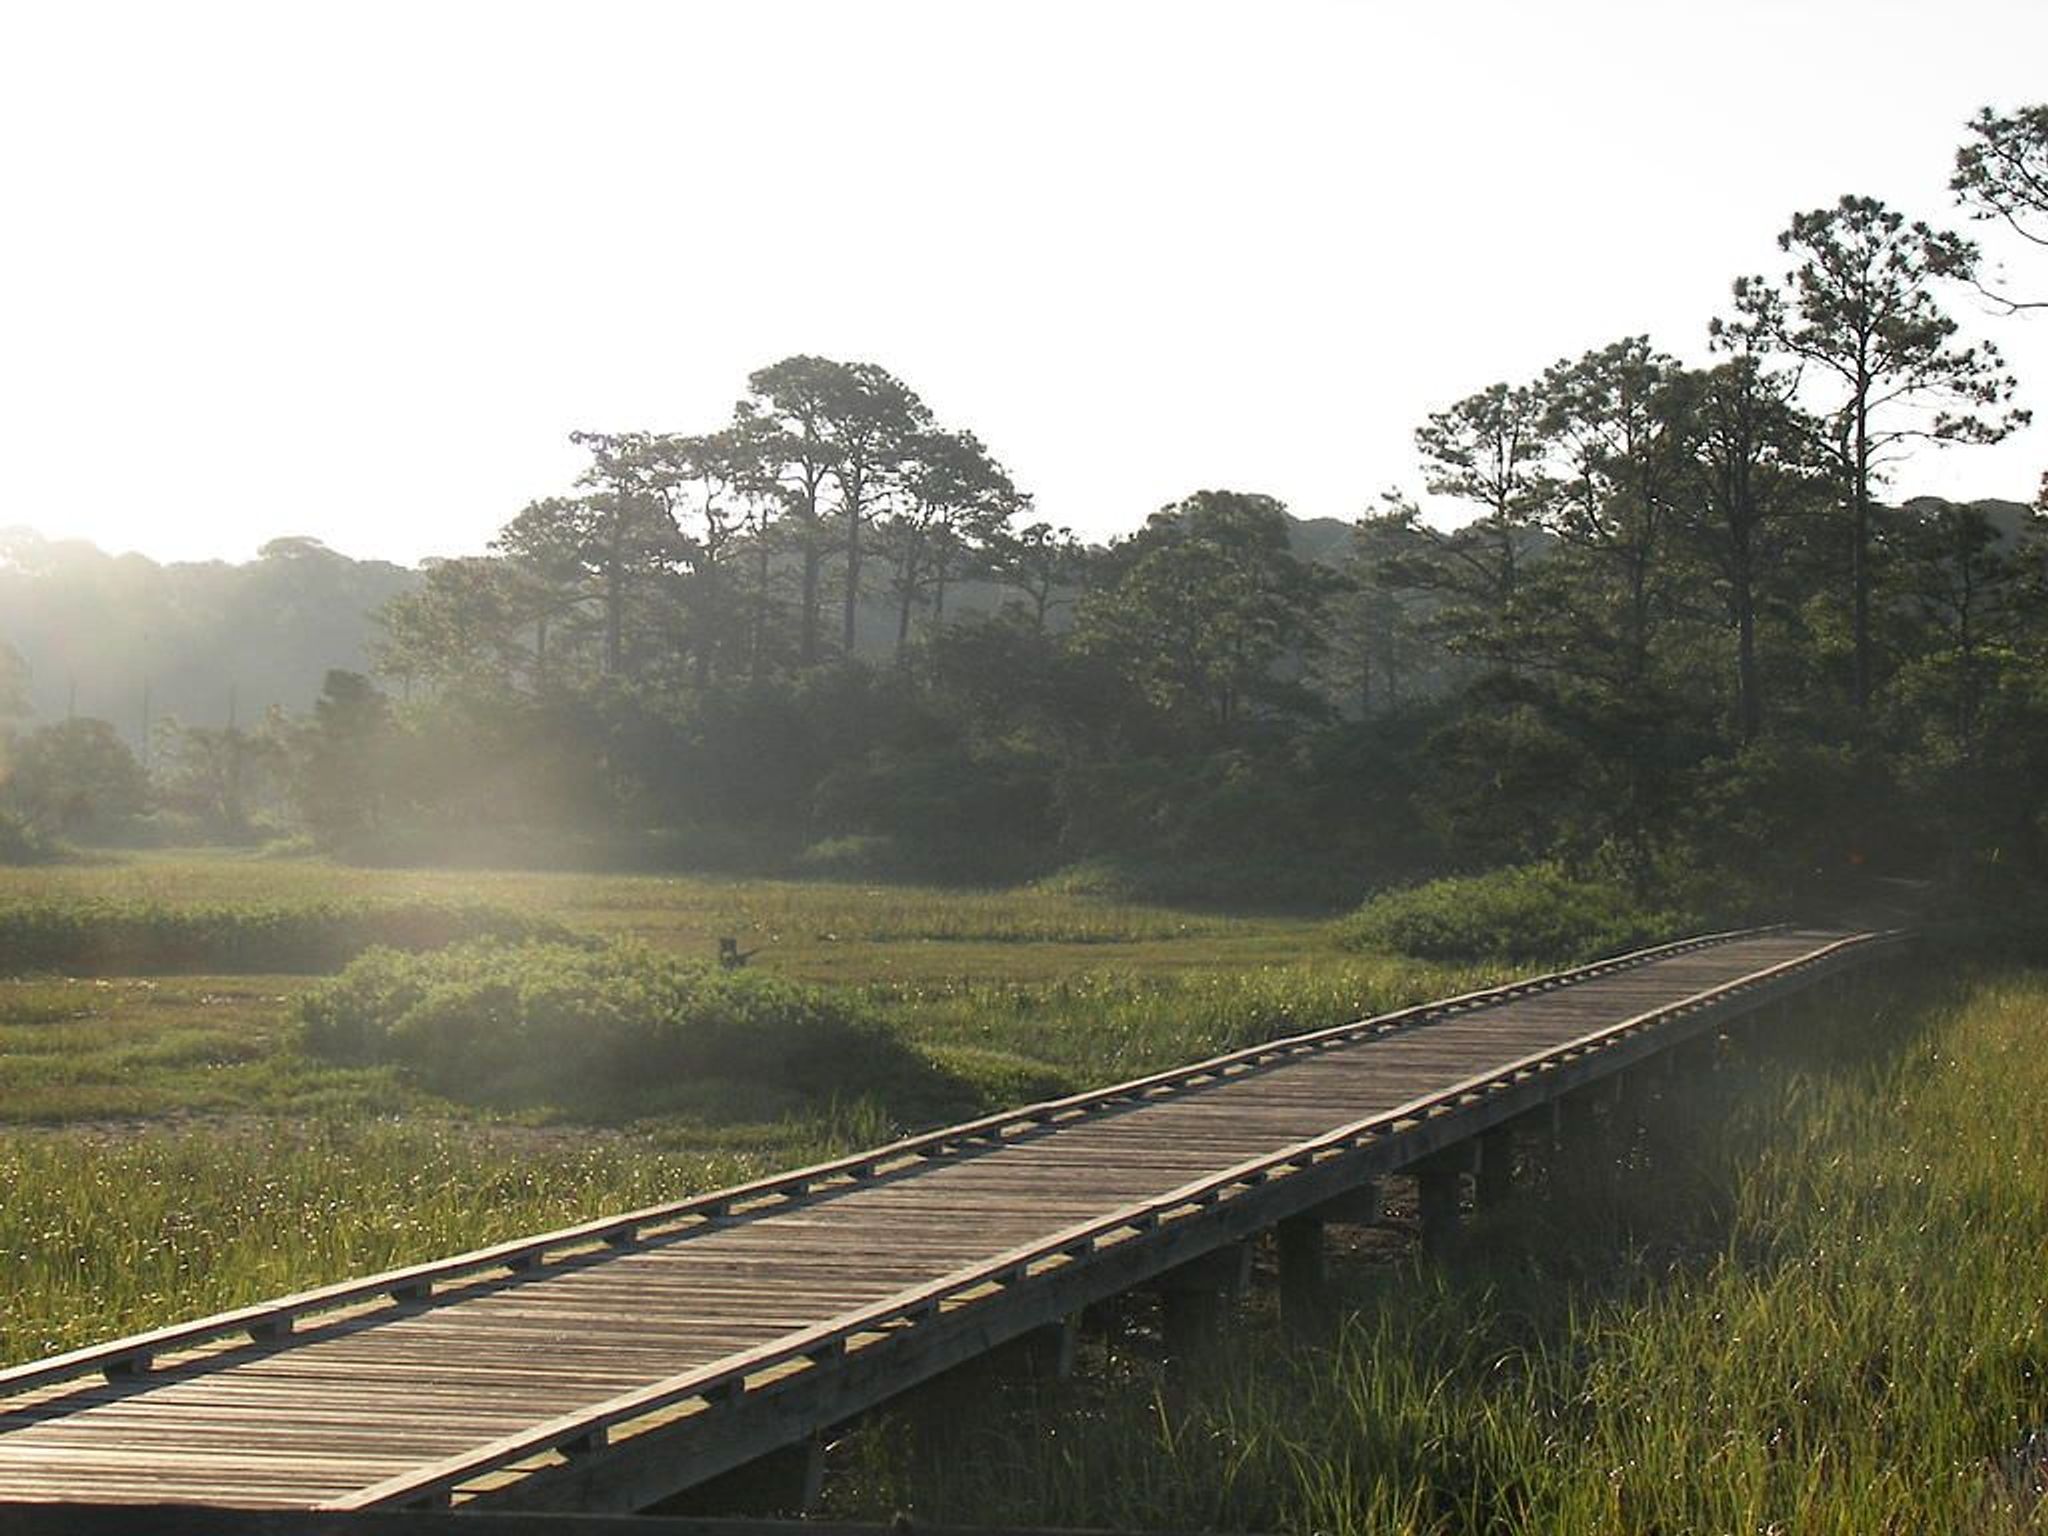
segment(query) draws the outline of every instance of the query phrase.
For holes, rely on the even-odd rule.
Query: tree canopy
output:
[[[1735,279],[1727,311],[1693,338],[1584,338],[1549,366],[1418,404],[1415,470],[1427,502],[1394,488],[1344,522],[1302,522],[1255,486],[1195,488],[1101,547],[1044,517],[977,424],[944,420],[906,380],[876,363],[797,353],[754,371],[722,420],[573,433],[582,471],[511,514],[488,551],[401,574],[352,564],[308,539],[277,539],[246,569],[173,573],[34,544],[0,564],[0,620],[63,611],[67,650],[37,624],[0,631],[24,650],[38,720],[77,713],[66,688],[102,637],[77,615],[90,592],[133,661],[114,702],[59,727],[14,723],[15,809],[84,836],[90,820],[36,787],[46,759],[131,818],[148,806],[226,837],[299,827],[336,850],[381,858],[569,856],[996,881],[1106,860],[1174,888],[1338,901],[1404,877],[1532,859],[1650,889],[1709,887],[1753,910],[1871,871],[1939,875],[1974,891],[2048,886],[2048,536],[2020,503],[1894,500],[1906,449],[1992,442],[2025,419],[1994,343],[1964,330],[1988,269],[1974,242],[1862,196],[1793,214],[1779,276]],[[329,634],[328,661],[285,711],[219,657],[208,681],[228,713],[190,711],[163,660],[198,591],[244,655],[300,625]],[[2042,108],[1981,115],[1959,153],[1952,193],[1973,218],[2039,245]],[[345,642],[339,617],[375,609],[375,637]],[[124,735],[148,758],[127,777]]]

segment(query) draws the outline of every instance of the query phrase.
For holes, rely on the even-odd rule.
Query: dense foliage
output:
[[[1483,876],[1447,877],[1372,897],[1340,929],[1345,943],[1355,948],[1386,951],[1445,961],[1566,962],[1604,957],[1682,935],[1699,927],[1699,914],[1690,911],[1647,908],[1609,881],[1573,878],[1553,865],[1537,865],[1499,870]]]
[[[52,845],[32,827],[10,813],[0,811],[0,865],[25,865],[45,862],[57,856]]]
[[[1032,517],[1030,498],[974,432],[940,422],[910,385],[874,364],[794,355],[755,372],[729,418],[689,432],[577,432],[588,466],[575,485],[516,512],[485,556],[436,562],[381,604],[367,672],[340,646],[311,713],[152,732],[146,818],[118,733],[84,719],[17,730],[4,808],[43,836],[261,837],[301,833],[352,858],[411,862],[559,860],[1004,881],[1075,867],[1124,872],[1150,890],[1346,905],[1383,886],[1460,869],[1543,862],[1612,879],[1639,897],[1701,878],[1746,904],[1811,896],[1858,872],[1924,875],[2003,900],[2048,878],[2048,832],[2034,788],[2048,773],[2048,540],[2025,505],[1883,500],[1908,446],[1993,442],[2025,420],[1998,352],[1957,320],[1982,286],[1974,244],[1864,197],[1846,197],[1788,220],[1781,273],[1740,276],[1691,360],[1638,335],[1609,341],[1426,413],[1414,436],[1430,513],[1396,492],[1353,526],[1296,522],[1275,499],[1248,490],[1198,489],[1102,549]],[[1953,189],[1970,215],[2031,227],[2046,115],[2029,109],[1973,123]],[[250,579],[333,616],[336,556],[284,540]],[[19,687],[0,666],[0,714],[19,709]]]
[[[708,1109],[720,1095],[758,1110],[761,1089],[821,1101],[842,1095],[850,1101],[917,1067],[914,1057],[847,995],[755,971],[714,969],[633,945],[460,944],[422,956],[375,949],[302,997],[298,1005],[304,1046],[315,1055],[346,1064],[396,1063],[433,1091],[472,1101],[671,1106],[681,1099]]]

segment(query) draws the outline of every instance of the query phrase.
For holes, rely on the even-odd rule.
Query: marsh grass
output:
[[[1241,969],[1100,970],[1042,982],[897,985],[871,984],[864,991],[904,1034],[942,1065],[974,1081],[982,1064],[994,1074],[1021,1074],[1043,1089],[1074,1092],[1295,1033],[1333,1026],[1431,997],[1475,988],[1506,978],[1502,967],[1453,968],[1387,957],[1326,954],[1317,958]],[[987,1096],[1003,1098],[991,1080]]]
[[[758,1126],[723,1140],[700,1133],[683,1146],[659,1135],[539,1130],[415,1119],[252,1119],[0,1134],[0,1362],[13,1362],[325,1282],[427,1259],[718,1185],[871,1142],[884,1127],[869,1109],[858,1104],[801,1122]]]
[[[1673,1095],[1625,1155],[1539,1185],[1476,1225],[1449,1266],[1353,1265],[1341,1272],[1347,1320],[1326,1348],[1287,1348],[1269,1318],[1255,1314],[1191,1388],[1173,1389],[1143,1348],[1121,1339],[1076,1383],[1021,1391],[1009,1413],[951,1403],[935,1418],[913,1406],[859,1438],[836,1496],[845,1514],[908,1508],[929,1521],[1346,1533],[2010,1532],[2048,1530],[2036,1447],[2048,1418],[2048,1101],[2048,974],[1980,970],[1854,981],[1778,1014],[1766,1048]]]
[[[1313,925],[1300,921],[1238,917],[1051,891],[954,889],[878,882],[770,880],[715,876],[605,875],[503,871],[366,869],[315,859],[266,860],[205,854],[166,854],[31,870],[0,868],[0,913],[23,904],[106,903],[147,905],[170,910],[236,906],[279,909],[357,904],[487,906],[522,912],[582,931],[708,954],[719,936],[733,936],[768,960],[827,958],[834,947],[879,944],[1115,945],[1176,942],[1265,933],[1296,934]]]
[[[332,970],[374,946],[425,951],[463,940],[568,939],[568,931],[540,914],[471,901],[363,899],[274,902],[247,900],[200,902],[154,898],[44,895],[0,900],[0,974],[131,975],[308,972]]]
[[[913,1064],[850,1106],[716,1078],[694,1099],[685,1085],[630,1086],[597,1103],[524,1105],[514,1112],[436,1093],[391,1062],[333,1063],[299,1048],[294,1009],[319,982],[300,974],[0,978],[0,1268],[6,1356],[14,1358],[749,1175],[922,1125],[1074,1089],[1455,988],[1466,973],[1336,952],[1320,923],[1188,914],[1061,893],[939,893],[909,888],[662,878],[360,871],[316,861],[159,856],[0,875],[0,906],[300,911],[473,903],[598,937],[637,936],[668,954],[708,959],[722,933],[757,951],[744,984],[770,994],[790,980],[837,980],[858,1012],[877,1021],[891,1054]]]
[[[63,1124],[238,1113],[379,1115],[422,1109],[439,1112],[388,1068],[336,1068],[292,1050],[288,1001],[307,985],[307,977],[259,976],[0,980],[0,1124]]]
[[[1342,953],[1321,922],[1202,914],[1057,891],[958,892],[913,887],[689,877],[362,870],[316,860],[165,854],[31,872],[0,870],[0,923],[54,925],[69,936],[44,950],[139,974],[0,980],[0,1121],[39,1123],[174,1114],[464,1111],[430,1102],[388,1068],[335,1065],[289,1049],[288,1016],[307,981],[261,971],[284,951],[248,936],[288,928],[298,955],[342,964],[369,936],[363,914],[478,913],[511,929],[631,939],[691,961],[712,957],[719,937],[733,936],[750,955],[749,973],[844,987],[933,1069],[904,1074],[892,1101],[906,1125],[1077,1089],[1289,1031],[1332,1023],[1505,973]],[[795,1108],[786,1094],[712,1094],[700,1105],[668,1092],[572,1110],[604,1121],[669,1111],[718,1120],[777,1118]],[[152,954],[119,935],[134,913],[149,913],[160,937],[214,926],[245,932],[210,949],[254,969],[236,976],[165,973],[161,963],[200,964],[200,949]]]

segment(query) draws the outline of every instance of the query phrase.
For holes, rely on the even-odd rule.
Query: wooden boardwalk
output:
[[[1699,940],[1261,1047],[1111,1089],[950,1128],[811,1169],[0,1371],[0,1500],[186,1501],[251,1507],[353,1509],[460,1504],[630,1510],[815,1432],[946,1368],[1341,1198],[1382,1174],[1447,1156],[1787,992],[1884,951],[1892,936],[1778,928]]]

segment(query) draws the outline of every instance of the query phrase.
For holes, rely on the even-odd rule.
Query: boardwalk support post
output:
[[[1653,1102],[1659,1095],[1661,1086],[1657,1074],[1644,1065],[1629,1070],[1621,1076],[1614,1111],[1616,1122],[1632,1145],[1652,1123]]]
[[[690,1513],[719,1513],[745,1510],[753,1518],[780,1516],[807,1517],[822,1508],[826,1466],[826,1440],[824,1430],[817,1430],[740,1465],[718,1477],[705,1481],[689,1493]]]
[[[1238,1242],[1219,1248],[1159,1275],[1151,1285],[1161,1298],[1164,1340],[1170,1357],[1179,1362],[1193,1359],[1217,1339],[1231,1308],[1249,1286],[1251,1250],[1248,1243]]]
[[[1072,1313],[1058,1321],[1035,1329],[1023,1339],[1023,1357],[1027,1373],[1037,1378],[1063,1381],[1071,1378],[1075,1371],[1081,1320],[1080,1313]]]
[[[826,1466],[826,1441],[822,1432],[814,1432],[796,1448],[802,1459],[799,1513],[807,1516],[814,1514],[822,1508]]]
[[[1282,1219],[1275,1227],[1275,1242],[1279,1276],[1279,1297],[1283,1326],[1295,1334],[1307,1333],[1319,1325],[1327,1313],[1327,1287],[1324,1222],[1318,1214],[1309,1213]]]
[[[1424,1250],[1432,1255],[1442,1253],[1454,1239],[1460,1227],[1463,1175],[1473,1166],[1473,1148],[1469,1145],[1459,1145],[1425,1160],[1414,1167],[1418,1190],[1418,1218]]]
[[[1480,1136],[1475,1183],[1475,1203],[1481,1208],[1489,1208],[1504,1202],[1512,1192],[1515,1173],[1515,1135],[1512,1124],[1496,1127]]]
[[[1566,1154],[1585,1154],[1596,1140],[1600,1132],[1599,1109],[1596,1089],[1580,1088],[1552,1102],[1552,1139],[1560,1152]]]
[[[1313,1214],[1327,1224],[1370,1226],[1378,1224],[1383,1214],[1383,1192],[1378,1181],[1368,1181],[1315,1207]]]

